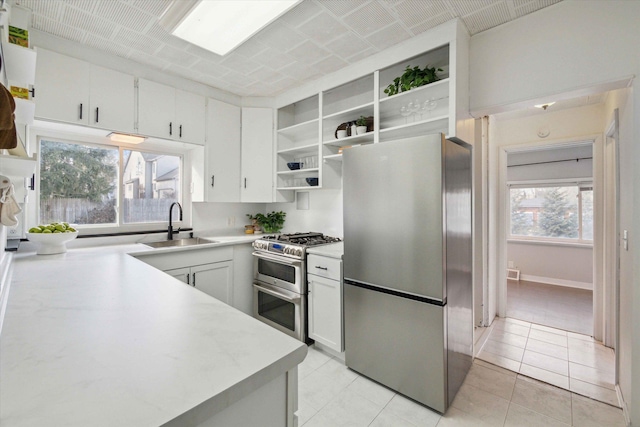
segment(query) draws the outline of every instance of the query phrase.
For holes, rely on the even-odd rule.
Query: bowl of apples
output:
[[[40,225],[30,228],[26,234],[28,239],[38,245],[37,254],[44,255],[64,253],[67,251],[66,247],[66,243],[76,238],[79,233],[73,226],[65,222],[55,222],[50,224]]]

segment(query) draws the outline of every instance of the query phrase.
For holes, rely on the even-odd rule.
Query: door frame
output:
[[[507,242],[509,213],[507,175],[507,154],[512,152],[527,151],[534,149],[542,149],[552,147],[556,148],[563,145],[569,146],[581,142],[591,142],[593,146],[593,175],[594,197],[594,241],[593,245],[594,261],[593,289],[594,295],[594,337],[602,341],[602,315],[603,299],[601,272],[602,264],[597,254],[602,252],[602,233],[598,234],[598,230],[602,230],[603,218],[602,180],[603,180],[601,171],[603,162],[602,156],[603,140],[602,134],[592,134],[583,136],[544,141],[546,142],[535,141],[514,145],[498,147],[498,176],[499,190],[497,196],[496,241],[496,270],[490,273],[489,286],[495,284],[497,293],[496,310],[497,316],[506,317],[507,307],[507,281],[506,274],[501,274],[507,270]]]
[[[604,151],[604,192],[605,202],[604,221],[605,219],[603,264],[604,280],[604,318],[605,324],[603,342],[606,346],[617,349],[619,340],[620,277],[620,195],[619,190],[620,186],[619,129],[619,110],[615,108],[605,132]],[[616,376],[617,372],[618,359],[616,355]]]

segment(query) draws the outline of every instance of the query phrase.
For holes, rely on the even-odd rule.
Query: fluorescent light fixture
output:
[[[107,135],[111,141],[116,142],[134,144],[138,144],[144,142],[146,139],[146,137],[136,135],[116,133],[117,132],[112,132]]]
[[[547,102],[549,103],[534,105],[535,109],[536,108],[544,109],[545,110],[552,105],[556,103],[554,102]]]
[[[219,55],[226,55],[297,4],[302,0],[175,0],[171,7],[167,10],[160,20],[160,24],[176,36]]]

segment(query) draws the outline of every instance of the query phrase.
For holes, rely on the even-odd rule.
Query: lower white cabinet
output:
[[[342,281],[340,277],[329,278],[307,273],[308,291],[308,326],[309,337],[331,349],[341,353],[344,349],[343,342],[343,314]],[[316,263],[321,265],[326,264],[342,263],[338,260],[317,256],[312,257]],[[327,261],[323,263],[323,259]]]
[[[193,286],[203,292],[229,305],[233,304],[233,261],[220,262],[168,270],[163,271],[177,278],[187,284]]]
[[[234,307],[234,251],[233,246],[196,249],[186,251],[166,251],[162,253],[134,255],[140,260],[180,280],[185,283],[198,289]]]

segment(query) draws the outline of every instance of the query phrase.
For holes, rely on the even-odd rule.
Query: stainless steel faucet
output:
[[[173,240],[173,235],[174,233],[172,225],[172,211],[175,204],[179,207],[179,220],[182,221],[183,217],[182,207],[181,207],[180,203],[176,202],[175,202],[171,204],[169,212],[169,219],[168,232],[167,239],[169,240]],[[180,231],[180,227],[176,232],[176,233]]]

